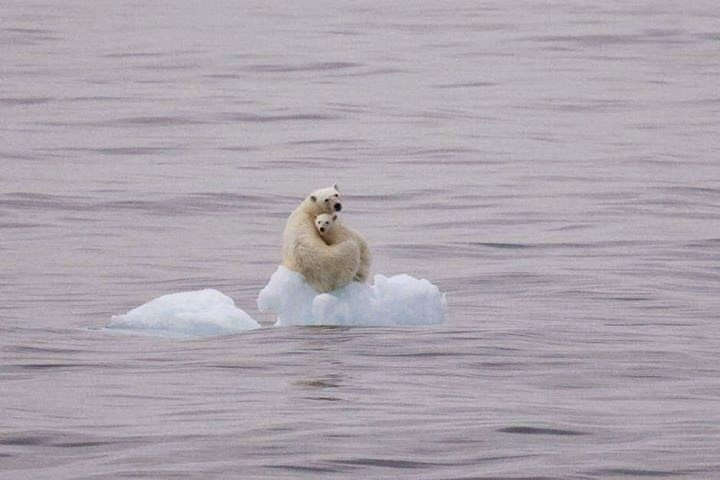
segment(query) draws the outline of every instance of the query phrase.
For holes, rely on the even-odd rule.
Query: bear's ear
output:
[[[333,220],[337,220],[337,215],[333,215]]]
[[[309,198],[312,202],[316,202],[317,198],[313,195],[312,194]]]
[[[334,184],[333,187],[335,190],[339,192],[339,189],[337,184]]]

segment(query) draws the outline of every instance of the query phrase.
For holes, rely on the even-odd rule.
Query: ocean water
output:
[[[720,478],[720,6],[715,2],[376,2],[49,2],[6,0],[0,10],[0,480],[81,479],[531,479]],[[256,296],[279,264],[281,233],[286,217],[309,191],[334,183],[341,187],[344,221],[365,234],[374,254],[373,272],[427,278],[447,293],[448,311],[442,326],[354,328],[270,327],[275,318],[257,311]],[[205,288],[220,289],[266,328],[228,336],[183,340],[114,334],[103,329],[112,317],[161,295]]]

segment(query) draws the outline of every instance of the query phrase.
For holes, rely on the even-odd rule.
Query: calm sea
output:
[[[0,7],[0,471],[1,480],[88,479],[533,479],[720,478],[720,6],[715,1],[325,2],[97,2],[5,0]],[[444,324],[436,328],[271,328],[273,317],[257,312],[255,298],[279,263],[281,234],[287,215],[309,191],[338,182],[347,223],[364,233],[375,255],[374,272],[425,277],[447,292],[449,307]],[[216,287],[268,328],[236,335],[183,341],[104,332],[110,317],[165,293]]]

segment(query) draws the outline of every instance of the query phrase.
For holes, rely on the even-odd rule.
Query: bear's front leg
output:
[[[353,240],[348,240],[335,245],[327,245],[321,241],[309,241],[299,242],[294,250],[295,265],[297,270],[314,289],[321,293],[330,292],[352,282],[359,269],[360,261],[360,250],[358,244]]]
[[[360,250],[358,244],[353,240],[347,240],[335,245],[329,246],[332,250],[326,260],[326,264],[327,282],[324,286],[331,291],[340,288],[352,282],[357,274],[360,266]]]

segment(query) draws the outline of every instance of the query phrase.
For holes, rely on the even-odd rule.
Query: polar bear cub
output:
[[[354,279],[355,281],[366,282],[369,276],[369,272],[372,260],[371,254],[365,239],[356,231],[342,224],[337,214],[330,214],[324,213],[315,217],[315,226],[318,232],[327,245],[335,245],[347,240],[354,240],[360,248],[360,265]]]

